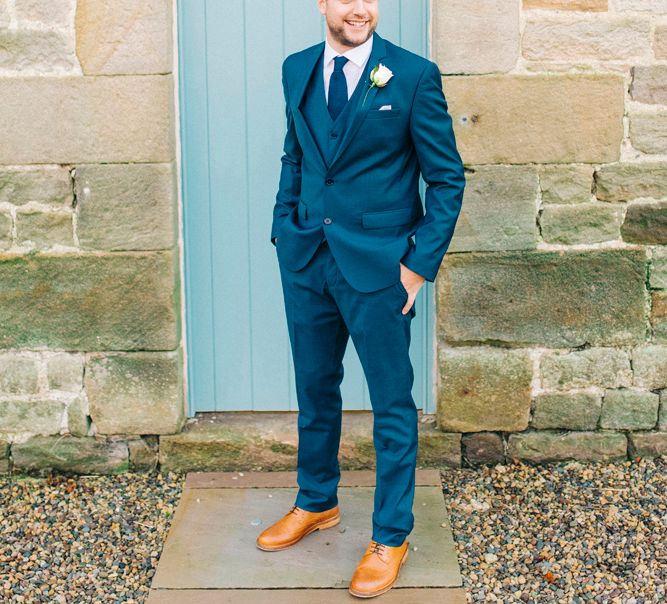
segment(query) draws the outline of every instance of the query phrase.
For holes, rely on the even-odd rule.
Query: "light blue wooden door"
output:
[[[273,207],[278,184],[285,126],[285,111],[281,80],[281,63],[287,55],[325,39],[326,26],[314,0],[179,0],[179,84],[184,242],[188,396],[190,416],[199,411],[268,410],[298,410],[277,258],[269,238]],[[377,31],[382,37],[423,56],[428,56],[428,0],[382,0]],[[433,286],[427,282],[416,299],[417,318],[413,319],[411,353],[416,376],[413,394],[419,408],[432,412]],[[354,345],[350,338],[344,362],[345,375],[342,386],[344,409],[371,409],[368,391]]]

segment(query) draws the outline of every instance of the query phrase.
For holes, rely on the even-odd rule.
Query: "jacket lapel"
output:
[[[372,69],[386,54],[386,47],[384,39],[375,32],[373,34],[374,38],[371,52],[360,84],[362,88],[350,125],[347,129],[329,165],[329,169],[333,166],[350,143],[368,112],[378,91],[378,87],[374,86],[369,90],[366,97],[366,91],[370,82],[369,77]]]

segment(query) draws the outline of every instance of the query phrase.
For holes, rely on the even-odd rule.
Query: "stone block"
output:
[[[119,252],[105,255],[89,254],[33,254],[24,256],[0,254],[0,341],[0,348],[31,348],[44,346],[57,349],[93,351],[98,350],[168,350],[177,348],[179,337],[178,268],[175,256],[170,252],[144,252],[124,253]]]
[[[667,154],[667,111],[649,112],[634,112],[630,114],[629,127],[629,135],[633,147],[638,150],[648,154]]]
[[[583,346],[620,346],[644,342],[646,335],[645,305],[646,301],[645,283],[647,259],[645,250],[602,250],[570,251],[507,252],[488,254],[446,254],[437,284],[438,334],[442,341],[462,343],[500,343],[522,346],[536,345],[557,348]]]
[[[632,363],[634,375],[633,383],[635,387],[650,390],[654,390],[667,388],[667,346],[658,344],[650,344],[633,349],[632,357]]]
[[[506,350],[486,348],[439,348],[438,424],[441,430],[457,432],[502,431],[524,430],[527,426],[529,417],[532,373],[532,362],[527,352],[522,350]]]
[[[621,12],[625,11],[650,13],[657,14],[667,14],[667,0],[610,0],[610,6],[614,11]]]
[[[130,465],[133,471],[150,472],[156,469],[158,464],[158,440],[156,436],[146,436],[127,441],[129,452]]]
[[[0,394],[32,394],[39,392],[38,367],[35,358],[11,352],[0,353]]]
[[[68,435],[34,437],[22,443],[13,443],[11,453],[14,470],[23,473],[35,473],[44,474],[54,471],[65,473],[107,475],[125,473],[129,468],[128,446],[125,442],[117,441],[113,442],[93,437],[82,438]]]
[[[625,351],[613,348],[591,348],[583,350],[568,352],[558,352],[544,355],[540,362],[541,384],[544,389],[553,390],[565,390],[595,386],[605,388],[616,388],[632,385],[632,373],[629,355]]]
[[[667,105],[667,65],[659,64],[654,65],[640,65],[634,66],[631,70],[631,83],[629,89],[631,99],[642,103]]]
[[[479,0],[473,3],[462,0],[441,0],[434,4],[434,44],[436,59],[442,73],[474,73],[507,72],[514,68],[519,55],[520,35],[520,6],[517,1],[509,2],[502,0]]]
[[[663,390],[660,393],[660,405],[658,423],[658,431],[667,431],[667,391]]]
[[[624,86],[623,76],[607,74],[554,74],[522,75],[445,77],[444,88],[454,126],[458,149],[465,164],[526,163],[600,163],[618,161],[623,134]],[[499,111],[498,107],[516,108],[512,111]]]
[[[578,63],[591,60],[600,61],[630,61],[650,56],[651,52],[651,23],[646,19],[641,17],[607,14],[581,13],[577,15],[534,16],[529,14],[526,19],[522,39],[522,54],[525,59],[537,61],[574,61]]]
[[[138,2],[131,0],[117,0],[111,4],[105,0],[78,0],[76,12],[76,26],[77,54],[84,74],[141,74],[168,73],[172,71],[172,2],[168,0],[145,0]]]
[[[0,88],[0,164],[150,162],[168,162],[174,158],[173,98],[173,80],[171,75],[131,76],[118,77],[60,77],[56,78],[32,77],[4,78]]]
[[[0,168],[0,202],[7,202],[19,207],[29,202],[37,202],[51,205],[55,207],[71,206],[73,201],[73,188],[69,170],[61,167],[42,167],[36,168],[31,167],[27,168]]]
[[[650,318],[653,330],[653,337],[656,342],[663,342],[667,343],[667,291],[658,291],[651,294],[651,318]]]
[[[654,32],[653,47],[655,58],[659,60],[663,59],[667,59],[667,24],[656,24]]]
[[[608,0],[523,0],[523,9],[530,9],[558,10],[567,11],[580,11],[603,12],[608,10]]]
[[[667,288],[667,248],[661,247],[657,247],[653,251],[650,269],[650,287],[656,289],[663,289]]]
[[[599,167],[594,173],[595,187],[595,194],[598,200],[616,202],[627,201],[642,197],[650,197],[659,198],[667,196],[667,180],[664,176],[667,170],[667,162],[645,162],[639,163],[619,162]]]
[[[67,410],[67,420],[68,430],[71,435],[81,437],[88,436],[91,425],[90,417],[87,412],[87,405],[81,397],[78,397],[69,403]]]
[[[530,249],[536,248],[537,240],[537,231],[535,222],[536,200],[538,184],[536,170],[532,167],[477,166],[466,173],[466,185],[462,208],[448,252]]]
[[[64,211],[55,212],[23,211],[16,214],[16,240],[18,245],[36,250],[46,250],[59,246],[74,247],[72,213]]]
[[[542,237],[548,243],[568,245],[587,243],[591,244],[620,239],[620,227],[623,220],[624,207],[620,205],[597,202],[572,205],[545,205],[540,212],[539,220]]]
[[[502,463],[504,460],[504,444],[501,434],[490,432],[479,432],[475,433],[465,434],[462,436],[463,458],[469,465],[490,464]]]
[[[177,215],[175,178],[172,164],[103,164],[77,167],[75,177],[77,200],[77,234],[82,249],[99,250],[141,250],[166,249],[175,245],[177,233]]]
[[[3,51],[0,55],[0,69],[19,72],[29,70],[39,71],[41,73],[69,73],[78,67],[74,50],[73,37],[67,32],[62,30],[40,29],[16,29],[0,28],[0,47]]]
[[[623,240],[629,243],[635,243],[651,245],[662,245],[667,244],[667,200],[656,202],[634,202],[628,205],[624,221],[621,227],[621,233]]]
[[[630,455],[634,458],[638,457],[643,458],[652,458],[662,456],[667,456],[667,431],[657,432],[634,432],[628,434]]]
[[[0,250],[5,250],[10,248],[12,244],[12,219],[10,214],[0,213]]]
[[[49,0],[47,3],[42,0],[14,0],[14,11],[20,27],[28,26],[41,25],[52,27],[65,28],[70,28],[73,20],[76,1],[70,0]]]
[[[537,396],[531,426],[536,429],[595,430],[600,416],[601,404],[601,396],[593,392],[573,392],[569,393],[543,393]]]
[[[0,432],[12,434],[19,433],[41,434],[46,435],[59,433],[64,412],[65,406],[64,402],[53,400],[17,400],[0,398]]]
[[[183,427],[184,411],[180,358],[178,352],[137,352],[133,353],[107,355],[93,354],[87,359],[84,382],[89,404],[89,413],[96,426],[98,434],[169,434],[177,432]]]
[[[605,432],[583,432],[575,431],[571,432],[553,431],[530,431],[509,436],[507,457],[511,459],[537,463],[554,462],[573,460],[584,462],[612,462],[623,461],[627,459],[627,439],[623,433]]]
[[[541,194],[543,204],[572,204],[590,201],[592,196],[593,170],[591,166],[574,164],[568,165],[551,164],[540,166],[539,175]]]
[[[630,389],[618,389],[616,390],[606,390],[604,395],[600,420],[600,427],[604,429],[623,430],[643,430],[655,428],[658,420],[659,397],[656,393]]]
[[[83,386],[83,359],[80,355],[63,352],[57,352],[50,355],[46,358],[49,389],[70,392],[79,392]]]

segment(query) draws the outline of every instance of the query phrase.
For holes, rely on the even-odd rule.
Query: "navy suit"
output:
[[[437,64],[388,42],[374,31],[371,54],[356,89],[334,122],[327,111],[322,72],[324,41],[287,57],[281,65],[287,122],[279,186],[274,208],[271,241],[275,238],[296,380],[299,438],[296,505],[311,511],[323,511],[337,504],[336,490],[340,477],[337,454],[340,439],[342,360],[349,337],[353,340],[367,380],[374,416],[373,436],[376,454],[376,482],[372,538],[387,545],[400,545],[413,527],[414,476],[417,448],[417,409],[411,394],[414,377],[409,355],[410,323],[415,314],[414,304],[408,314],[400,313],[409,296],[400,279],[400,263],[433,282],[453,234],[462,203],[465,180]],[[385,86],[368,88],[370,70],[380,62],[395,74]],[[427,183],[424,211],[419,192],[419,172]],[[392,105],[391,110],[379,110],[382,105]]]

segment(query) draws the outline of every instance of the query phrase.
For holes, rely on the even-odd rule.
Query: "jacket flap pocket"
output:
[[[396,226],[411,223],[413,211],[412,207],[375,212],[369,212],[362,214],[362,226],[365,228],[374,228]]]

